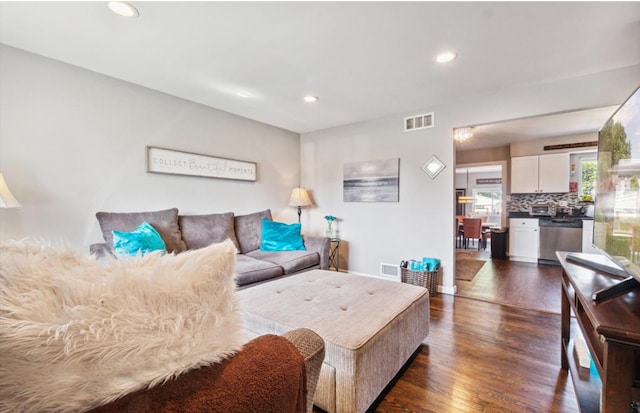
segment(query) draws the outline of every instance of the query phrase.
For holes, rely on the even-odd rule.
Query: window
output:
[[[588,196],[594,197],[595,193],[596,165],[596,155],[582,156],[579,161],[580,169],[580,174],[578,180],[578,193],[581,197]]]
[[[488,216],[488,223],[499,223],[502,210],[502,193],[500,187],[492,187],[490,188],[473,188],[473,195],[474,200],[473,207],[473,215]]]

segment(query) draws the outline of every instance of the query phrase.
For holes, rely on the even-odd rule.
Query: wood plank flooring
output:
[[[472,258],[487,261],[471,281],[456,280],[457,291],[456,295],[501,304],[560,314],[561,280],[561,267],[496,259],[491,259],[488,251],[457,250],[457,255],[467,258]]]
[[[466,298],[440,295],[431,299],[431,332],[415,357],[387,391],[377,405],[372,406],[370,412],[455,412],[459,413],[476,412],[532,412],[565,413],[577,411],[577,404],[570,379],[560,368],[560,315],[505,306]]]
[[[473,257],[489,261],[471,281],[456,281],[458,292],[456,297],[441,294],[431,298],[430,333],[421,347],[371,408],[369,412],[499,413],[509,412],[572,413],[579,411],[570,377],[560,369],[560,268],[490,259],[487,251],[474,251]],[[459,251],[469,255],[471,251]],[[314,407],[314,412],[322,411]]]

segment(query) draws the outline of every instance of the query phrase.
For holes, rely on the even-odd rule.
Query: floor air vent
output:
[[[404,131],[406,132],[420,129],[431,128],[434,126],[434,112],[405,118],[404,119]]]
[[[381,263],[380,264],[380,275],[386,277],[395,279],[399,279],[400,277],[400,266],[395,264]]]

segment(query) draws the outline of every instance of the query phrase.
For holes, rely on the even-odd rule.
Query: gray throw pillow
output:
[[[239,250],[239,247],[234,228],[234,212],[227,212],[229,213],[201,215],[189,215],[179,216],[179,224],[183,239],[188,249],[196,249],[206,247],[214,243],[219,243],[229,238]]]
[[[109,247],[113,247],[113,239],[112,230],[129,232],[134,230],[143,222],[148,222],[153,228],[157,230],[165,243],[168,252],[182,252],[186,250],[186,246],[183,240],[178,222],[178,208],[174,208],[165,210],[146,212],[121,213],[103,212],[96,213],[103,235],[104,240]]]
[[[240,253],[245,254],[260,248],[262,232],[262,219],[265,218],[272,221],[272,217],[270,209],[242,216],[235,216],[235,232],[240,249]]]

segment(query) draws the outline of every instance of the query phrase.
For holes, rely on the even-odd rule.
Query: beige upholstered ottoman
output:
[[[425,338],[429,329],[429,291],[421,287],[373,278],[321,270],[314,270],[259,285],[238,292],[240,307],[245,327],[251,334],[281,333],[300,327],[312,329],[325,340],[326,354],[316,391],[314,404],[331,413],[365,412]]]

